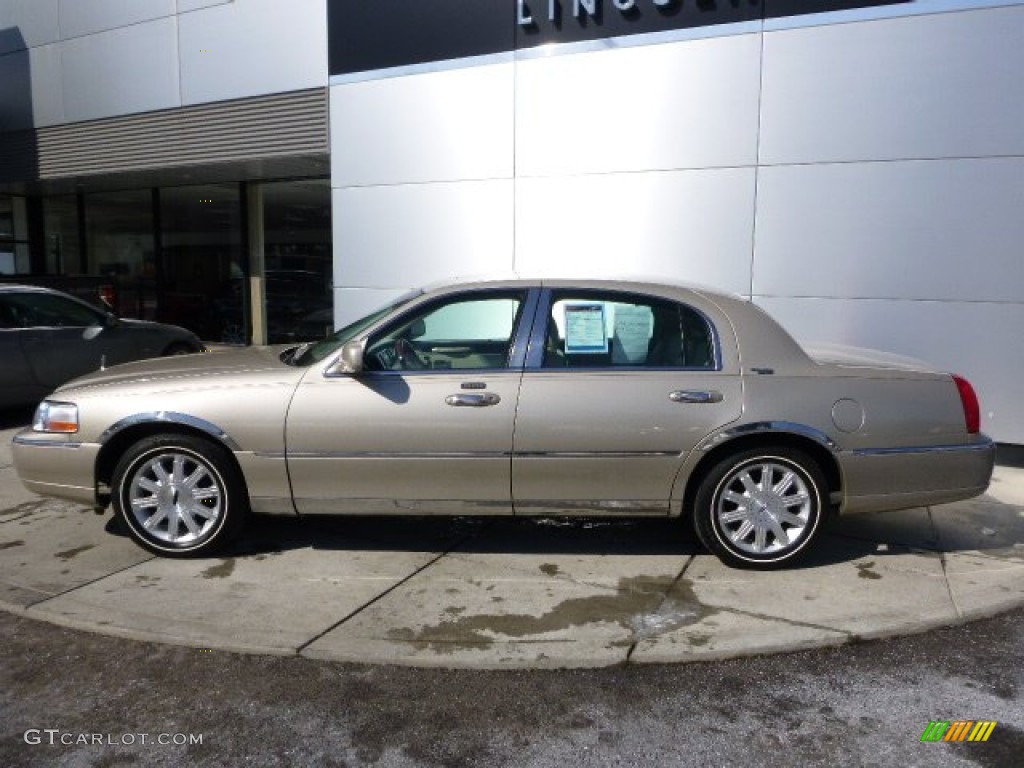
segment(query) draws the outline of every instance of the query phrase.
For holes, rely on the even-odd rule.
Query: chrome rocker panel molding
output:
[[[938,453],[955,453],[976,451],[983,452],[994,450],[995,444],[991,439],[987,437],[983,440],[975,443],[969,443],[931,446],[913,446],[888,448],[856,449],[849,453],[857,457],[917,454]]]

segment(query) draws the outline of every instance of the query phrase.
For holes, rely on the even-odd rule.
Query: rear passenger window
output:
[[[556,292],[553,298],[547,331],[543,366],[547,368],[566,367],[624,367],[716,369],[714,335],[707,319],[693,308],[663,299],[622,293],[578,293]]]

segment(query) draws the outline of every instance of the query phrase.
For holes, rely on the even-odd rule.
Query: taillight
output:
[[[104,284],[100,286],[98,291],[100,300],[108,307],[111,309],[115,309],[117,300],[116,291],[112,284]]]
[[[952,377],[958,389],[964,413],[967,431],[970,435],[980,432],[980,406],[979,401],[974,389],[967,379],[957,375],[953,374]]]

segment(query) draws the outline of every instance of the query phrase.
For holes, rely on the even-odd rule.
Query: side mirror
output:
[[[362,372],[364,368],[363,356],[365,348],[365,342],[361,341],[354,341],[346,343],[342,346],[341,353],[331,373],[341,373],[353,375]]]
[[[116,327],[120,325],[120,321],[116,314],[112,312],[106,312],[104,316],[104,326],[108,328],[112,328]]]

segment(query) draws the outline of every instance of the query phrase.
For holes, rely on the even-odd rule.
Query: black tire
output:
[[[745,450],[726,457],[711,467],[701,480],[694,498],[693,520],[697,534],[703,544],[724,563],[733,567],[766,570],[790,565],[806,553],[820,529],[827,491],[824,475],[816,462],[802,451],[783,447],[765,447]]]
[[[191,345],[183,342],[176,342],[171,344],[163,351],[162,356],[176,356],[193,354],[199,351]]]
[[[198,557],[212,555],[230,542],[241,530],[248,511],[248,499],[244,482],[227,448],[208,440],[186,435],[165,434],[146,438],[133,445],[121,458],[114,470],[112,485],[112,501],[115,512],[126,525],[132,538],[142,547],[156,554],[171,557]]]

